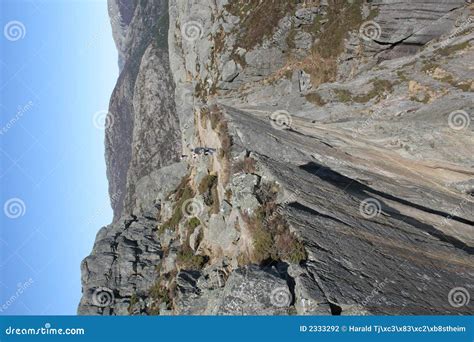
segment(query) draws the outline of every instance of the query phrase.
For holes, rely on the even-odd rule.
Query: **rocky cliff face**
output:
[[[109,10],[122,70],[110,103],[111,121],[106,133],[106,157],[115,222],[99,231],[92,253],[81,263],[83,295],[78,312],[82,314],[126,315],[159,314],[324,314],[473,314],[469,298],[473,291],[474,194],[473,126],[473,6],[464,0],[428,1],[317,1],[243,0],[191,1],[185,0],[125,2],[109,0]]]

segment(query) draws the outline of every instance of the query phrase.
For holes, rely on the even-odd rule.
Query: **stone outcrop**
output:
[[[82,263],[83,296],[78,310],[80,314],[124,315],[286,315],[290,314],[337,315],[472,314],[474,222],[473,95],[473,5],[463,0],[431,1],[263,1],[140,1],[128,6],[117,0],[108,3],[113,30],[122,70],[109,106],[113,124],[106,131],[107,173],[113,200],[114,222],[99,231],[91,254]],[[215,153],[193,153],[191,149],[209,146]]]

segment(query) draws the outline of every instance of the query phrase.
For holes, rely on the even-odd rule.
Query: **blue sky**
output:
[[[108,18],[106,1],[79,0],[49,1],[36,1],[2,0],[0,12],[0,68],[0,192],[0,315],[35,314],[75,314],[81,294],[80,273],[80,261],[90,253],[96,233],[101,226],[110,223],[112,215],[109,203],[104,156],[104,130],[96,127],[94,119],[96,113],[107,110],[109,99],[118,75],[117,56]]]

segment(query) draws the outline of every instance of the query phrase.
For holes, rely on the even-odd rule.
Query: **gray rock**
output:
[[[298,74],[299,78],[299,86],[300,92],[304,93],[308,92],[311,88],[312,87],[311,82],[310,75],[305,72],[302,70],[300,70]]]
[[[153,215],[156,219],[157,215],[156,212],[159,210],[161,203],[169,193],[177,187],[181,180],[185,176],[187,169],[187,163],[181,162],[156,170],[138,180],[136,185],[135,196],[134,215],[140,215],[144,208],[150,209],[155,209]]]
[[[259,177],[255,175],[242,173],[233,177],[232,181],[231,188],[233,194],[232,201],[232,206],[239,208],[246,212],[251,214],[259,205],[259,203],[255,195],[255,188],[259,183]]]
[[[103,228],[98,234],[91,255],[84,259],[81,265],[83,289],[83,295],[77,313],[90,315],[95,314],[102,314],[119,315],[128,314],[128,305],[125,304],[124,299],[129,298],[134,294],[145,295],[154,283],[158,275],[156,267],[160,262],[162,254],[160,244],[157,238],[155,221],[144,218],[123,217],[115,223]],[[100,294],[107,295],[104,305],[100,305],[97,299]]]
[[[214,249],[222,249],[223,251],[232,250],[235,242],[239,237],[240,235],[236,230],[234,226],[227,224],[222,215],[218,214],[219,215],[212,215],[209,221],[209,225],[205,235],[205,238],[208,244],[214,246]]]
[[[225,82],[231,82],[238,76],[239,72],[237,65],[233,60],[229,60],[226,64],[224,64],[222,72],[222,80]]]
[[[203,227],[199,226],[195,228],[194,228],[193,232],[190,234],[189,239],[189,244],[192,250],[195,251],[198,249],[200,241],[200,237],[202,233],[202,228]]]
[[[293,301],[293,296],[285,280],[273,269],[262,269],[255,266],[249,266],[244,268],[238,269],[231,274],[221,295],[217,305],[212,313],[220,315],[271,315],[288,314],[288,310]]]
[[[310,33],[302,31],[300,31],[295,34],[294,41],[295,47],[298,49],[304,50],[306,51],[312,46],[313,42],[313,37]]]

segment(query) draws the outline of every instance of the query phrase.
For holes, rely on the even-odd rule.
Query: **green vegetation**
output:
[[[186,244],[178,251],[177,258],[177,264],[180,269],[193,270],[200,270],[206,262],[206,258],[201,255],[196,255],[189,245],[190,244]]]
[[[176,260],[178,268],[182,269],[191,270],[200,270],[207,261],[207,257],[205,256],[196,254],[190,246],[190,236],[195,230],[195,229],[201,225],[201,222],[198,218],[194,217],[189,219],[187,223],[187,229],[185,232],[185,242],[179,246],[177,253],[177,258]],[[203,238],[203,234],[201,229],[196,241],[197,241],[197,246]]]
[[[248,258],[248,260],[254,263],[261,263],[270,260],[282,260],[294,263],[299,263],[307,258],[305,249],[303,244],[290,232],[288,224],[284,218],[279,212],[278,207],[275,201],[277,192],[275,184],[266,184],[261,187],[259,194],[262,205],[251,218],[244,214],[243,216],[248,226],[253,239],[253,253]],[[240,258],[244,260],[247,258]]]
[[[194,217],[188,220],[188,227],[190,230],[194,230],[197,227],[201,225],[201,221],[196,217]]]
[[[310,94],[306,94],[305,97],[308,101],[318,106],[324,106],[326,103],[321,97],[318,93],[308,93]]]
[[[233,194],[231,189],[230,188],[225,191],[225,196],[226,200],[230,202],[232,198],[232,196]]]
[[[339,101],[345,103],[349,102],[366,103],[373,99],[382,95],[386,92],[393,92],[393,85],[390,81],[386,80],[375,79],[371,80],[372,88],[368,93],[361,95],[354,95],[349,91],[345,89],[338,89],[334,90],[337,97]]]
[[[153,286],[149,290],[149,295],[153,300],[152,306],[149,311],[149,315],[159,315],[160,311],[160,304],[165,303],[168,310],[172,308],[172,302],[170,294],[170,290],[162,284],[162,278],[159,278]]]
[[[408,79],[404,71],[400,70],[397,71],[397,76],[398,76],[401,82],[407,82],[408,80]]]
[[[424,62],[423,60],[423,65],[421,69],[421,71],[428,73],[430,73],[434,71],[434,70],[440,66],[438,63],[436,63],[429,61],[425,60]]]
[[[352,102],[353,98],[352,93],[349,91],[345,89],[335,89],[335,93],[337,97],[339,102],[347,103],[348,102]]]
[[[349,32],[353,30],[358,30],[363,21],[362,13],[361,9],[364,2],[363,0],[355,0],[351,3],[344,0],[330,0],[327,15],[328,22],[319,36],[319,43],[315,46],[315,50],[322,58],[334,58],[338,56],[343,52],[344,44],[344,40]]]
[[[215,175],[206,175],[202,180],[198,188],[200,194],[202,194],[208,191],[217,184],[218,180],[218,177]]]
[[[139,298],[138,298],[137,294],[134,293],[130,298],[130,301],[128,309],[129,314],[131,314],[133,310],[133,307],[139,302]]]
[[[218,177],[215,175],[208,175],[203,178],[200,184],[198,189],[200,194],[204,194],[204,202],[207,206],[211,206],[211,213],[218,213],[220,204],[217,187],[218,187]]]
[[[265,38],[272,35],[280,20],[288,14],[293,12],[296,8],[296,3],[293,1],[269,0],[234,0],[224,7],[231,14],[240,18],[239,31],[236,46],[241,47],[249,51]]]
[[[215,130],[219,137],[221,145],[218,156],[221,159],[223,167],[223,174],[224,176],[222,180],[223,185],[227,184],[228,180],[230,176],[230,154],[232,143],[231,137],[229,131],[227,122],[224,117],[219,107],[215,105],[210,108],[209,114],[212,128]]]
[[[248,173],[255,173],[256,171],[256,160],[250,157],[244,157],[244,159],[237,161],[233,166],[233,173],[237,173],[241,172]]]
[[[389,93],[393,91],[393,85],[390,81],[386,80],[385,80],[376,79],[371,81],[372,83],[372,90],[368,93],[364,95],[361,95],[354,97],[354,101],[360,103],[366,103],[372,99],[379,96],[383,95],[385,92],[389,92]]]
[[[466,92],[471,90],[471,85],[469,82],[465,82],[461,81],[455,79],[454,76],[444,71],[444,73],[439,75],[444,75],[441,77],[437,75],[434,75],[434,78],[442,82],[450,84],[450,85],[459,89]],[[434,73],[437,68],[441,68],[440,64],[432,62],[424,61],[423,68],[422,66],[422,71],[430,74]],[[417,100],[417,101],[426,103],[427,102]]]
[[[180,221],[182,220],[183,216],[182,205],[183,207],[184,202],[194,197],[194,191],[191,187],[189,183],[189,176],[185,176],[181,182],[175,192],[175,207],[174,205],[172,216],[160,227],[159,232],[162,233],[164,229],[168,228],[175,229],[177,228]]]
[[[441,49],[436,52],[442,56],[448,56],[453,54],[454,53],[464,49],[470,46],[470,42],[468,41],[466,41],[466,42],[458,44]]]
[[[423,98],[419,98],[416,96],[411,96],[410,99],[411,101],[418,102],[425,104],[429,103],[430,97],[428,94],[424,94]]]
[[[323,83],[335,80],[337,73],[337,58],[344,50],[344,41],[350,31],[359,30],[360,26],[364,21],[362,14],[362,7],[365,0],[355,0],[351,2],[343,0],[329,0],[328,12],[325,17],[317,16],[312,28],[319,39],[317,43],[313,46],[310,58],[304,65],[304,70],[311,75],[312,84],[316,86]],[[377,10],[372,10],[369,17],[364,20],[369,20],[377,15]],[[324,26],[324,30],[320,29]]]
[[[471,91],[471,84],[467,82],[456,82],[458,83],[454,84],[455,87],[465,92],[467,92]]]

